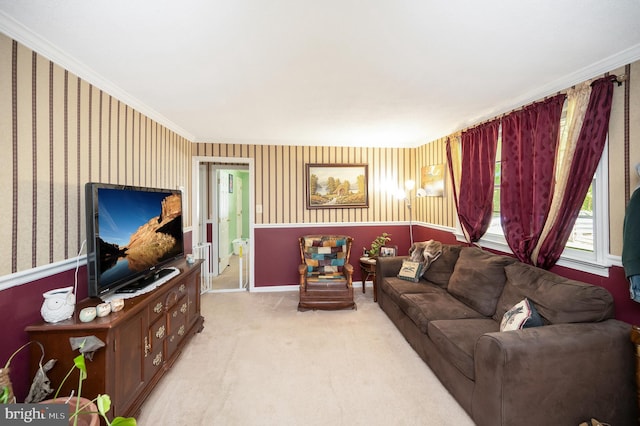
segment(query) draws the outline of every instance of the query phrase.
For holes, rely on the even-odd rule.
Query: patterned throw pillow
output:
[[[403,260],[402,266],[398,274],[398,278],[414,282],[418,282],[422,274],[422,263],[408,260]]]
[[[500,327],[500,331],[508,331],[540,326],[543,326],[543,320],[531,302],[526,298],[515,305],[505,313],[502,319]]]

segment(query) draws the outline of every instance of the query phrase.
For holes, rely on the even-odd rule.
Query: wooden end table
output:
[[[373,298],[374,302],[377,302],[377,297],[376,274],[376,258],[362,257],[360,259],[360,264],[362,279],[362,290],[365,294],[366,281],[371,278],[373,285]]]

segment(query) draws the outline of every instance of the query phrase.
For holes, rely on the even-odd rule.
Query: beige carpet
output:
[[[296,312],[298,292],[256,293],[209,293],[202,296],[202,312],[205,317],[205,329],[194,337],[172,369],[159,384],[143,406],[137,424],[144,426],[167,425],[448,425],[463,426],[474,424],[379,308],[369,290],[364,296],[360,290],[356,291],[357,310]]]

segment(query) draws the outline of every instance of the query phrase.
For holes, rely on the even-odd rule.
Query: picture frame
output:
[[[306,168],[306,179],[305,183],[306,193],[306,209],[347,208],[368,208],[368,164],[335,164],[307,163]]]
[[[424,189],[426,196],[443,197],[445,190],[445,175],[446,169],[444,163],[439,164],[435,164],[424,167],[421,170],[421,188]]]
[[[380,257],[384,257],[397,256],[397,246],[393,245],[395,246],[384,246],[380,247],[380,251],[379,255]]]

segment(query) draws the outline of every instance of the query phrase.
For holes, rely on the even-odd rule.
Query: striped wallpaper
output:
[[[418,181],[420,177],[420,166],[445,163],[444,140],[439,140],[418,148],[366,148],[326,146],[321,147],[305,146],[241,145],[233,144],[197,143],[193,152],[194,156],[240,158],[253,158],[255,165],[255,204],[263,207],[263,213],[255,216],[256,224],[286,224],[352,222],[388,222],[409,220],[409,212],[405,203],[394,197],[397,189],[403,187],[405,180],[412,179]],[[369,208],[306,209],[305,168],[306,163],[353,164],[368,164]],[[444,197],[427,197],[414,200],[413,220],[427,222],[449,227],[455,227],[455,212],[452,204],[447,202],[448,194]],[[446,185],[448,193],[451,185]]]
[[[421,167],[446,163],[443,138],[415,148],[364,148],[329,146],[317,147],[199,143],[195,144],[24,46],[0,33],[0,109],[1,195],[6,207],[6,219],[0,222],[0,234],[8,243],[0,245],[0,276],[72,258],[77,254],[85,237],[83,186],[88,181],[171,188],[183,187],[191,194],[191,156],[204,156],[255,159],[255,204],[262,206],[263,213],[255,215],[256,225],[351,222],[379,223],[409,220],[409,210],[392,195],[408,179],[419,180]],[[633,169],[640,161],[640,148],[634,142],[640,133],[640,85],[632,83],[639,79],[640,62],[630,65],[629,98],[630,130],[623,127],[625,87],[615,89],[609,137],[610,236],[610,253],[620,255],[625,184],[633,189],[640,184],[640,179],[619,166],[625,163]],[[308,210],[305,206],[305,167],[306,163],[365,163],[369,165],[369,208],[323,209]],[[413,221],[455,228],[456,218],[450,183],[447,175],[444,197],[427,197],[413,200]],[[630,134],[631,146],[624,146],[624,133]],[[191,226],[191,215],[185,215],[185,226]],[[611,71],[621,75],[625,69]]]
[[[0,222],[0,235],[9,243],[0,245],[0,276],[75,257],[85,238],[84,199],[84,184],[89,181],[171,188],[183,186],[189,191],[191,176],[191,142],[180,136],[20,44],[0,34],[0,148],[2,159],[0,192],[7,208],[4,220]],[[191,217],[185,217],[188,226]]]

